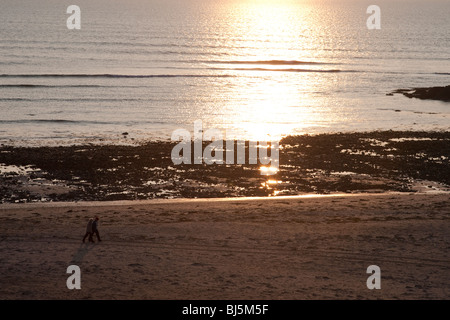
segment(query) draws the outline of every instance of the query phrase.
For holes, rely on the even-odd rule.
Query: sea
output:
[[[450,85],[450,0],[343,0],[79,0],[0,0],[0,143],[4,145],[62,145],[78,143],[139,143],[151,140],[169,140],[178,128],[194,133],[194,122],[201,119],[204,130],[217,129],[236,138],[248,140],[277,140],[289,135],[386,130],[450,130],[450,104],[439,101],[411,99],[399,94],[389,95],[394,89]],[[75,4],[80,12],[67,9]],[[368,10],[374,4],[379,10]],[[378,22],[378,28],[368,28]],[[73,28],[78,22],[80,29]]]

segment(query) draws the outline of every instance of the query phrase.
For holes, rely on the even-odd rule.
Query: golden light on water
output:
[[[241,96],[247,96],[248,104],[244,106],[236,105],[231,106],[232,112],[229,113],[229,123],[233,123],[239,130],[244,130],[249,140],[267,141],[274,140],[278,140],[287,134],[291,134],[294,129],[300,129],[308,126],[312,123],[317,122],[317,115],[312,108],[309,107],[307,97],[293,88],[288,82],[285,82],[281,79],[277,81],[269,80],[239,87],[235,89],[235,94]],[[247,71],[251,73],[256,71]]]
[[[278,168],[270,166],[263,166],[259,168],[262,175],[269,175],[276,174],[279,170]],[[271,181],[270,179],[269,181]]]
[[[281,192],[280,190],[279,190],[274,190],[274,188],[276,189],[277,185],[279,185],[283,183],[283,181],[279,180],[270,179],[262,183],[261,184],[261,188],[265,189],[266,190],[272,190],[274,191],[271,191],[272,195],[275,195]]]
[[[247,1],[237,4],[233,14],[235,20],[227,25],[225,47],[233,48],[226,59],[237,63],[220,65],[229,72],[239,76],[234,78],[227,89],[227,97],[234,97],[225,101],[218,96],[218,100],[226,112],[217,122],[223,123],[244,134],[247,140],[269,141],[279,140],[285,135],[304,133],[310,128],[319,126],[325,113],[324,108],[318,112],[317,97],[313,93],[323,89],[323,80],[313,72],[303,72],[302,69],[321,68],[316,65],[306,63],[316,61],[315,57],[308,56],[309,47],[315,36],[313,23],[308,15],[309,11],[308,7],[302,7],[302,1]],[[246,77],[239,77],[244,73]]]

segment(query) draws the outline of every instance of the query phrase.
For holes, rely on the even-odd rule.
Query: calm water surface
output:
[[[182,1],[166,0],[101,1],[1,0],[0,5],[0,143],[60,144],[83,139],[123,140],[122,132],[135,139],[169,139],[174,129],[183,128],[193,131],[194,120],[202,119],[205,127],[232,131],[242,139],[276,139],[289,134],[378,130],[448,130],[450,125],[450,105],[444,102],[413,100],[399,95],[385,96],[396,88],[448,85],[450,81],[450,1],[326,1],[186,0]],[[66,9],[71,3],[81,7],[81,30],[68,30]],[[381,9],[381,30],[367,30],[367,6],[377,4]]]

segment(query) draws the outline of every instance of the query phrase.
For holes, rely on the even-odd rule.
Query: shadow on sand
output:
[[[78,250],[74,255],[72,258],[70,263],[73,264],[80,265],[84,258],[96,245],[91,243],[82,243],[78,249]]]

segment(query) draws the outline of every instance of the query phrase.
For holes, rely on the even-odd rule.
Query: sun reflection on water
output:
[[[278,168],[271,166],[263,166],[259,168],[262,175],[269,175],[276,174],[279,170]]]
[[[278,140],[287,135],[307,132],[308,128],[320,126],[323,122],[322,117],[326,116],[326,106],[317,105],[317,97],[313,92],[324,91],[324,79],[313,72],[301,72],[305,69],[316,69],[324,66],[315,63],[315,57],[308,56],[307,52],[310,52],[311,40],[315,38],[313,20],[308,16],[309,6],[303,6],[301,1],[285,1],[247,1],[237,4],[233,13],[233,19],[227,24],[224,33],[228,35],[223,45],[232,49],[223,63],[218,65],[229,74],[238,76],[230,80],[230,85],[225,90],[227,95],[217,96],[217,101],[224,112],[215,121],[219,125],[231,128],[246,136],[247,140],[270,141]]]

